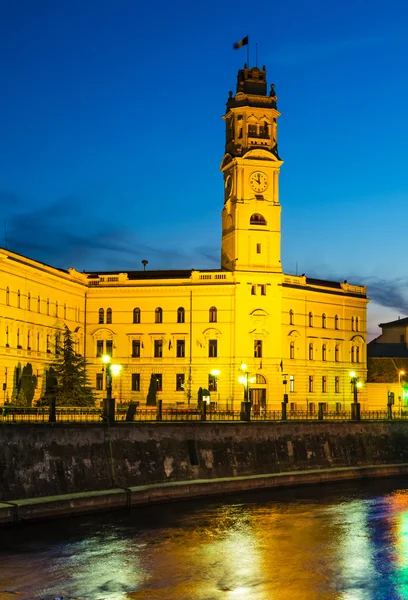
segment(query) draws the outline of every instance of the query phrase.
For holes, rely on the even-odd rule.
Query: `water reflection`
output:
[[[387,600],[408,598],[408,492],[401,487],[401,482],[388,480],[367,484],[314,487],[282,492],[272,492],[213,501],[164,505],[136,510],[131,513],[114,513],[0,530],[0,599],[28,600],[57,597],[99,600],[159,599],[164,600],[334,600]]]

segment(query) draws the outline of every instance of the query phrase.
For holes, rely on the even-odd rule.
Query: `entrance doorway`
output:
[[[266,410],[266,388],[249,388],[249,399],[252,404],[252,408],[253,412],[258,413]]]

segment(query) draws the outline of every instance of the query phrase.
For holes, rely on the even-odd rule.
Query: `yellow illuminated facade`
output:
[[[280,232],[279,172],[282,165],[277,146],[277,99],[273,85],[268,94],[265,69],[245,68],[239,71],[236,94],[230,93],[225,116],[226,142],[221,168],[224,179],[224,206],[222,212],[221,268],[216,270],[140,271],[84,273],[56,269],[5,250],[0,251],[0,379],[3,383],[3,400],[12,398],[15,370],[30,362],[40,378],[36,398],[40,397],[45,369],[55,357],[55,340],[67,324],[74,335],[78,353],[86,355],[90,380],[102,399],[106,390],[101,356],[111,353],[113,362],[122,365],[121,373],[113,379],[113,394],[118,400],[145,403],[151,377],[154,373],[158,381],[158,397],[166,403],[196,405],[199,386],[208,389],[214,402],[238,410],[248,384],[248,396],[255,408],[279,409],[285,390],[289,397],[289,409],[316,411],[319,402],[324,402],[328,410],[347,410],[353,398],[349,373],[354,370],[362,382],[366,382],[366,287],[283,274],[281,265]],[[362,408],[367,408],[366,385],[358,392]],[[242,365],[246,365],[244,380]]]

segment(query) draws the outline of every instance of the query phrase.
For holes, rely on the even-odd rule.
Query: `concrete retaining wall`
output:
[[[202,480],[209,480],[338,468],[370,467],[408,463],[408,424],[401,422],[376,422],[234,423],[207,423],[147,424],[121,423],[111,427],[101,424],[80,424],[0,425],[0,502],[113,489],[129,489],[135,486]]]

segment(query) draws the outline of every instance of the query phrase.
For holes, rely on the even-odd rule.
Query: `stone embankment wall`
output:
[[[31,498],[154,484],[279,473],[293,473],[301,471],[387,465],[408,463],[408,426],[402,422],[274,423],[206,423],[173,424],[120,424],[110,427],[100,424],[83,424],[6,425],[0,426],[0,502]]]

